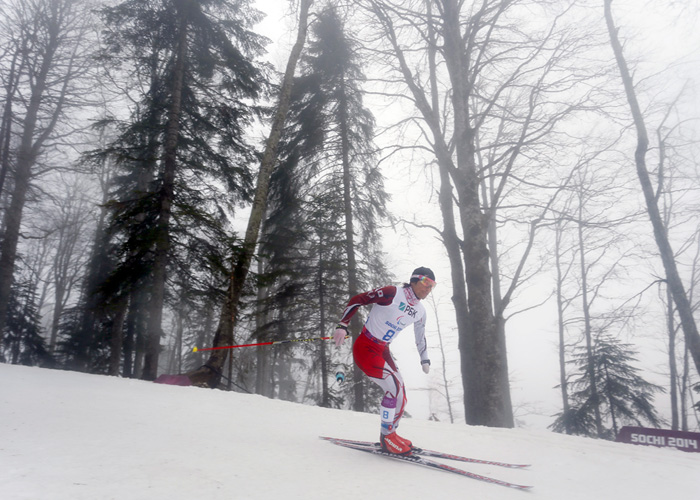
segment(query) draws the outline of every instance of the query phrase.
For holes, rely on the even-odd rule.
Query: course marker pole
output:
[[[199,352],[216,350],[223,349],[229,349],[249,347],[257,346],[272,345],[289,343],[296,342],[306,342],[324,340],[329,340],[334,338],[331,335],[326,337],[305,338],[299,339],[291,339],[275,341],[256,343],[236,345],[215,347],[207,348],[200,348],[194,347],[192,352]],[[350,338],[350,335],[346,335],[345,338],[346,339]]]

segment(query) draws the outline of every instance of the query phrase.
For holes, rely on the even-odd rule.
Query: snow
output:
[[[700,454],[559,435],[544,431],[500,429],[404,419],[400,432],[419,446],[479,458],[533,464],[530,470],[514,470],[484,465],[451,463],[467,470],[536,487],[527,493],[348,449],[317,439],[321,435],[367,440],[376,440],[380,421],[376,415],[313,407],[244,394],[156,384],[137,380],[0,364],[0,498],[7,500],[205,499],[378,499],[477,498],[483,500],[521,499],[554,500],[596,499],[681,500],[697,498],[700,487]]]

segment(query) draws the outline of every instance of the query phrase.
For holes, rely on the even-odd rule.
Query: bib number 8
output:
[[[384,336],[382,338],[383,341],[390,341],[396,333],[395,330],[388,330]]]

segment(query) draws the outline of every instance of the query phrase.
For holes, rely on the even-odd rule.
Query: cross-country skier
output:
[[[360,306],[373,304],[362,331],[353,346],[354,361],[367,376],[384,390],[384,396],[381,403],[381,425],[380,442],[385,451],[398,454],[409,454],[413,443],[397,435],[396,429],[403,414],[406,402],[404,382],[389,349],[389,345],[404,328],[413,324],[416,344],[420,357],[423,370],[427,375],[430,366],[425,335],[426,312],[420,301],[426,298],[436,285],[434,273],[428,268],[420,267],[414,270],[408,283],[401,287],[387,286],[357,295],[351,298],[334,332],[335,346],[340,346],[346,337],[350,320]]]

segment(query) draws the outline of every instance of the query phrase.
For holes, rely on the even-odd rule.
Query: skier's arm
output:
[[[428,374],[430,367],[430,361],[427,350],[427,341],[425,335],[425,327],[426,315],[424,314],[414,325],[414,330],[416,346],[421,359],[421,364],[424,372]]]
[[[396,286],[388,286],[386,287],[380,288],[367,292],[362,293],[352,297],[347,305],[341,318],[338,324],[345,326],[349,325],[351,319],[361,306],[372,304],[387,305],[391,304],[396,293]]]

